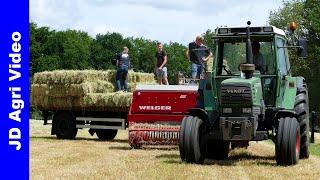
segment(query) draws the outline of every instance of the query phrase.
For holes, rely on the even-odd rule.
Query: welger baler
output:
[[[133,93],[132,101],[128,116],[129,130],[129,144],[134,148],[138,148],[142,145],[174,145],[178,143],[180,126],[183,117],[188,113],[188,109],[196,107],[196,99],[198,87],[197,85],[139,85]]]

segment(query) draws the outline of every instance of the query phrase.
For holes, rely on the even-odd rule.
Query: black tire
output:
[[[96,133],[98,138],[101,140],[111,140],[115,138],[117,134],[118,130],[110,129],[96,129]]]
[[[180,128],[179,137],[179,147],[180,157],[182,161],[185,161],[186,160],[185,156],[184,141],[184,137],[185,137],[184,135],[185,131],[184,133],[186,126],[185,128],[187,116],[185,116],[182,120]]]
[[[298,88],[297,93],[295,100],[295,104],[294,109],[297,114],[297,119],[299,123],[300,129],[300,135],[301,139],[300,148],[300,157],[301,159],[305,159],[309,158],[309,113],[308,92],[306,86],[304,87]]]
[[[218,160],[223,160],[228,158],[228,156],[230,148],[230,142],[225,141],[221,140],[211,140],[207,142],[206,155],[207,158]]]
[[[75,139],[78,130],[76,127],[76,117],[70,112],[59,112],[55,114],[53,118],[55,126],[55,133],[57,138],[60,139]]]
[[[279,124],[277,133],[276,152],[276,160],[278,165],[292,165],[297,164],[299,160],[300,148],[300,127],[298,122],[296,118],[284,117],[286,118],[280,118],[279,120]]]
[[[205,148],[203,148],[205,143],[204,140],[203,136],[204,128],[204,124],[202,120],[200,118],[192,116],[186,116],[183,120],[182,125],[180,130],[179,145],[180,156],[182,160],[191,163],[201,164],[204,162],[205,156]]]

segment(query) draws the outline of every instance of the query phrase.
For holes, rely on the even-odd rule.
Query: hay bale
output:
[[[46,95],[52,97],[65,97],[69,96],[76,97],[81,97],[88,93],[105,93],[114,92],[115,88],[113,84],[109,82],[103,81],[98,81],[96,82],[91,82],[93,83],[88,82],[79,84],[64,85],[58,84],[32,84],[31,87],[32,94],[36,96],[42,96]]]
[[[64,84],[62,85],[69,84],[67,85],[74,84],[79,84],[87,82],[93,82],[101,80],[103,81],[114,82],[116,74],[116,70],[107,70],[103,71],[97,70],[57,70],[53,71],[46,71],[34,74],[33,83],[38,84]],[[154,81],[154,74],[152,73],[143,73],[135,72],[130,70],[128,73],[129,82],[147,82]]]
[[[129,107],[131,103],[132,93],[120,92],[116,92],[112,93],[93,93],[87,94],[84,98],[82,106],[85,107]]]
[[[41,109],[67,109],[69,110],[82,108],[83,109],[92,109],[97,110],[96,108],[103,110],[107,108],[129,108],[131,101],[132,93],[115,92],[115,80],[116,70],[96,71],[98,70],[57,70],[55,71],[47,71],[35,74],[33,78],[33,83],[31,86],[31,104]],[[129,71],[129,91],[135,90],[137,84],[156,84],[153,73],[142,73],[131,71]]]

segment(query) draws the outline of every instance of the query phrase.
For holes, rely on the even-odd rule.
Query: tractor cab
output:
[[[284,31],[272,26],[268,26],[264,27],[250,27],[250,35],[252,51],[252,58],[255,69],[252,76],[261,78],[262,89],[263,97],[267,97],[269,98],[263,98],[266,106],[275,106],[275,96],[274,89],[276,89],[277,80],[280,80],[277,77],[277,69],[279,69],[283,75],[289,74],[290,65],[288,59],[286,59],[287,50],[284,48],[277,48],[286,46],[285,34]],[[220,92],[220,83],[226,79],[237,77],[241,77],[241,64],[245,64],[247,61],[247,52],[246,48],[247,44],[247,39],[246,28],[218,28],[216,31],[215,41],[216,45],[216,52],[215,56],[217,60],[215,63],[213,71],[214,83],[216,86],[217,92]],[[278,58],[280,62],[276,62]]]

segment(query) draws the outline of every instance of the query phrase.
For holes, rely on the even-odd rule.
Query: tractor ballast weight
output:
[[[232,28],[226,27],[216,28],[214,39],[215,45],[214,62],[212,73],[201,80],[198,92],[198,100],[197,105],[202,104],[189,110],[189,114],[184,117],[181,124],[179,142],[180,157],[183,161],[201,164],[206,158],[221,159],[227,158],[230,147],[236,148],[240,143],[241,147],[249,145],[248,141],[258,141],[272,139],[275,144],[277,165],[292,165],[297,163],[299,158],[309,158],[309,114],[307,85],[303,77],[291,77],[290,67],[287,49],[292,47],[306,50],[305,46],[298,46],[291,40],[296,38],[288,38],[284,31],[272,26],[258,27],[250,27],[250,21],[246,27],[238,27]],[[297,26],[290,25],[291,29]],[[290,36],[294,30],[290,30]]]

